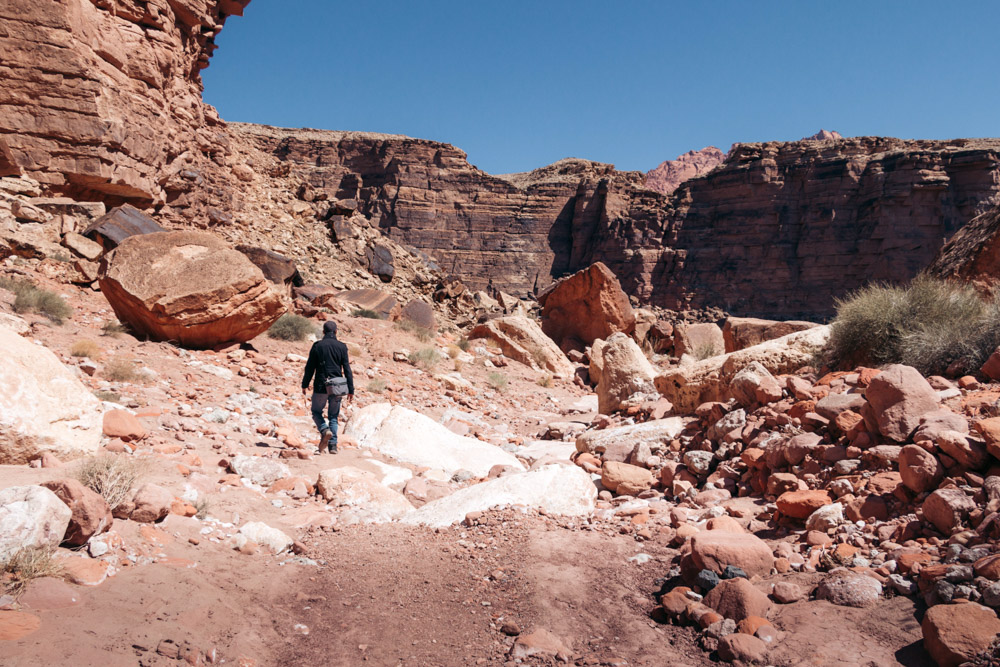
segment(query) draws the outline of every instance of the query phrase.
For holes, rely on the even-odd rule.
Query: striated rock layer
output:
[[[138,204],[163,203],[180,196],[200,175],[199,165],[226,154],[228,139],[214,109],[202,103],[200,70],[207,66],[214,39],[228,15],[241,14],[248,0],[8,0],[0,4],[0,75],[5,83],[0,89],[0,132],[23,171],[56,192],[119,203],[126,200]]]
[[[705,174],[723,163],[726,155],[719,149],[714,146],[710,146],[697,151],[693,150],[680,156],[675,160],[665,161],[652,170],[646,173],[646,187],[667,195],[671,194],[685,181]]]
[[[716,305],[738,314],[783,318],[798,317],[821,318],[831,313],[834,298],[873,280],[906,281],[931,261],[945,239],[1000,198],[1000,140],[912,141],[871,137],[735,145],[724,163],[707,175],[685,181],[670,197],[646,188],[641,173],[616,171],[609,165],[570,159],[524,174],[491,176],[469,164],[463,152],[447,144],[392,135],[294,130],[233,124],[229,128],[288,163],[291,170],[329,197],[354,198],[390,237],[436,257],[444,270],[458,276],[475,289],[494,287],[521,294],[544,288],[551,281],[600,261],[615,273],[626,292],[652,304],[678,309]]]

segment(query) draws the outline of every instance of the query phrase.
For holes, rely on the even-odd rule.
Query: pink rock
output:
[[[706,568],[720,575],[728,564],[740,568],[750,576],[768,574],[773,566],[774,558],[771,550],[765,542],[751,533],[736,533],[724,531],[704,531],[693,535],[690,541],[692,563],[700,570]]]
[[[70,508],[72,515],[63,542],[73,546],[83,546],[93,536],[110,530],[113,520],[111,509],[103,497],[76,480],[66,479],[43,483],[42,486],[49,489]]]
[[[725,160],[725,154],[713,145],[699,150],[693,150],[681,155],[675,160],[666,160],[646,174],[646,186],[664,194],[671,194],[682,182],[701,175],[720,165]]]
[[[927,611],[921,624],[925,649],[940,667],[954,667],[971,660],[980,652],[988,648],[1000,632],[1000,621],[994,611],[979,604],[969,602],[964,604],[936,605]]]
[[[738,622],[750,616],[767,617],[772,605],[767,596],[747,580],[743,578],[737,578],[722,581],[713,588],[704,598],[704,603],[724,616]]]
[[[865,391],[865,396],[874,414],[880,434],[898,442],[905,442],[920,424],[921,419],[925,414],[938,409],[938,399],[935,391],[917,370],[911,367],[899,364],[886,367],[882,373],[872,379]]]
[[[938,459],[924,448],[917,445],[906,445],[900,451],[898,461],[899,473],[905,486],[916,493],[922,493],[935,488],[942,478],[944,473],[943,467]]]
[[[105,435],[111,438],[118,438],[126,442],[134,441],[143,439],[146,435],[146,430],[138,419],[130,413],[124,410],[110,410],[104,413],[103,422],[103,431]]]
[[[924,518],[933,525],[945,536],[950,536],[955,528],[959,527],[968,513],[976,508],[976,504],[973,498],[956,488],[946,488],[936,490],[928,496],[921,506]]]
[[[130,514],[131,519],[138,522],[151,523],[166,517],[169,513],[174,497],[168,490],[154,484],[148,483],[138,489],[131,500],[134,506]]]

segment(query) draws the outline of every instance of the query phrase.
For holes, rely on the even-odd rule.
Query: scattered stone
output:
[[[771,608],[771,603],[767,596],[756,588],[746,578],[735,578],[722,581],[705,596],[704,603],[724,616],[738,622],[750,616],[766,617]]]
[[[769,574],[774,564],[774,557],[770,548],[764,541],[750,533],[731,533],[723,531],[706,531],[694,535],[690,541],[692,562],[698,570],[707,569],[721,574],[728,565],[739,567],[751,576]]]
[[[911,367],[899,364],[894,364],[887,367],[878,375],[872,379],[865,391],[865,396],[872,409],[878,431],[884,436],[898,442],[906,442],[920,424],[921,417],[938,408],[938,398],[936,392],[917,370]]]
[[[603,464],[601,481],[604,486],[611,491],[623,495],[637,495],[652,487],[655,482],[653,475],[648,469],[620,462],[607,461]]]
[[[160,520],[168,515],[174,499],[173,493],[162,487],[151,483],[147,483],[138,488],[132,499],[133,508],[130,514],[130,518],[135,521],[145,523],[152,523]]]
[[[262,522],[249,522],[241,527],[239,531],[240,536],[268,549],[272,554],[279,554],[290,549],[293,545],[294,541],[285,533]],[[243,545],[238,543],[237,548]]]
[[[255,484],[263,486],[269,486],[282,478],[289,477],[291,473],[287,465],[275,459],[253,456],[240,455],[233,458],[229,464],[230,469],[235,473]]]
[[[874,605],[881,599],[882,591],[882,586],[876,578],[842,569],[832,571],[818,586],[816,595],[818,599],[825,599],[836,605],[852,607],[868,607]]]

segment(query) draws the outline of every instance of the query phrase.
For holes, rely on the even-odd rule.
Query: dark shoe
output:
[[[338,449],[336,445],[336,443],[328,448],[328,453],[332,454],[336,454],[338,453]]]
[[[326,449],[333,435],[331,429],[324,429],[321,433],[321,439],[319,447],[320,451]]]

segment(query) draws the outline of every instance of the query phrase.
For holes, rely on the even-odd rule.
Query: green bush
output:
[[[837,302],[837,315],[833,322],[827,352],[827,362],[848,366],[863,364],[878,365],[897,363],[913,366],[925,374],[941,374],[954,364],[954,370],[965,372],[976,371],[1000,343],[1000,300],[997,295],[985,300],[973,288],[919,275],[907,288],[874,283]]]
[[[61,324],[72,315],[72,310],[62,297],[51,291],[40,289],[30,281],[5,278],[0,280],[0,288],[7,289],[15,293],[14,310],[18,313],[37,313],[43,315],[56,324]]]
[[[310,335],[319,335],[319,329],[313,321],[305,317],[296,314],[286,313],[279,318],[269,329],[267,333],[270,338],[288,341],[303,341]]]
[[[370,319],[383,319],[381,315],[376,311],[370,309],[364,308],[357,308],[350,313],[354,317]]]
[[[417,351],[411,352],[408,357],[409,363],[419,366],[425,370],[429,370],[435,366],[442,358],[436,349],[432,347],[426,347]]]

